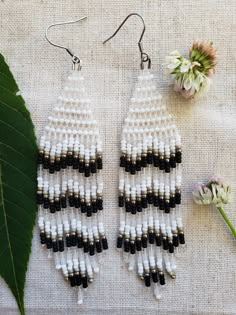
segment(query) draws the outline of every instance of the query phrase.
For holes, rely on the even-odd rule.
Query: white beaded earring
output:
[[[141,69],[136,86],[131,99],[127,118],[125,120],[121,138],[121,147],[119,189],[120,225],[116,248],[123,249],[123,256],[129,270],[136,270],[146,287],[153,287],[154,295],[158,301],[161,297],[161,288],[165,283],[165,273],[174,279],[176,275],[175,253],[179,251],[180,246],[185,244],[184,232],[180,210],[181,196],[181,138],[172,118],[165,105],[161,103],[161,97],[156,88],[153,75],[150,71],[151,65],[151,58],[143,51],[142,40],[145,30],[145,24],[143,19],[139,14],[133,13],[128,15],[112,36],[107,39],[105,43],[115,36],[128,18],[134,15],[139,17],[143,24],[143,30],[138,44],[141,57]]]
[[[54,257],[56,268],[61,271],[65,279],[69,281],[71,286],[78,291],[78,304],[83,303],[83,292],[93,280],[95,275],[99,270],[97,254],[100,254],[104,250],[108,249],[108,245],[104,230],[103,219],[103,204],[102,157],[102,146],[96,121],[93,117],[90,107],[90,101],[85,92],[84,79],[81,73],[81,60],[69,49],[54,43],[48,39],[48,30],[54,26],[74,23],[87,18],[83,17],[79,20],[54,24],[50,25],[46,31],[46,38],[51,45],[67,50],[72,58],[73,69],[68,78],[64,89],[52,114],[48,119],[48,124],[45,128],[39,142],[38,171],[38,187],[37,194],[39,209],[39,217],[38,222],[40,233],[41,244],[48,249],[50,256]]]

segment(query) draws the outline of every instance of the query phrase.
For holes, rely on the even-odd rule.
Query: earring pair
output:
[[[53,46],[66,50],[72,58],[72,70],[52,115],[48,119],[48,124],[45,128],[39,142],[38,171],[38,187],[37,194],[39,209],[39,217],[38,221],[41,244],[49,250],[49,257],[53,253],[56,269],[61,270],[64,276],[77,291],[79,304],[83,303],[83,292],[93,280],[99,269],[100,254],[108,249],[108,245],[103,222],[103,212],[102,145],[96,121],[93,117],[81,72],[82,64],[80,58],[66,47],[53,43],[48,37],[48,30],[53,26],[75,23],[84,19],[50,25],[46,31],[46,38]],[[181,216],[179,206],[181,202],[181,138],[171,116],[167,112],[166,106],[160,103],[161,98],[156,89],[153,76],[150,71],[151,60],[148,54],[143,50],[142,41],[145,31],[144,19],[138,13],[131,13],[125,19],[112,36],[107,39],[105,43],[115,36],[126,21],[132,16],[138,16],[143,24],[143,29],[138,43],[141,69],[121,136],[121,148],[119,190],[120,224],[117,246],[118,250],[123,248],[123,255],[129,270],[137,269],[137,273],[147,287],[153,287],[156,298],[160,299],[160,286],[165,285],[165,272],[174,278],[176,268],[174,255],[180,245],[185,243]]]

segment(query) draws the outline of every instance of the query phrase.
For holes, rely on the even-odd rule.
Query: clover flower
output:
[[[166,57],[166,67],[169,73],[171,74],[174,81],[174,90],[179,93],[187,99],[193,98],[196,95],[200,95],[208,91],[211,81],[210,77],[214,72],[216,64],[216,50],[213,46],[211,42],[207,41],[203,42],[194,42],[190,50],[189,55],[189,59],[182,56],[177,50],[173,51],[170,55]]]
[[[194,202],[200,205],[215,205],[217,209],[221,215],[231,231],[232,235],[236,238],[236,230],[226,214],[224,210],[223,206],[231,202],[231,195],[232,197],[231,187],[229,183],[225,182],[223,178],[219,176],[212,176],[206,184],[202,183],[198,183],[195,187],[192,193]]]
[[[195,202],[196,203],[200,205],[208,205],[212,204],[213,199],[213,195],[210,189],[202,183],[198,183],[195,187],[195,188],[192,194],[193,194],[193,198]]]

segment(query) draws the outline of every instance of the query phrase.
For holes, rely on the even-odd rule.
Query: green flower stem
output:
[[[231,231],[231,232],[235,239],[236,237],[236,230],[235,228],[229,219],[224,210],[222,207],[217,207],[217,208],[219,212],[223,218],[225,222],[228,226]]]

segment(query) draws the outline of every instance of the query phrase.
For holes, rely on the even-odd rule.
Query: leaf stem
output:
[[[219,212],[223,218],[225,222],[228,226],[231,231],[232,234],[235,239],[236,237],[236,230],[234,226],[229,219],[223,208],[224,207],[217,207],[217,208]]]

